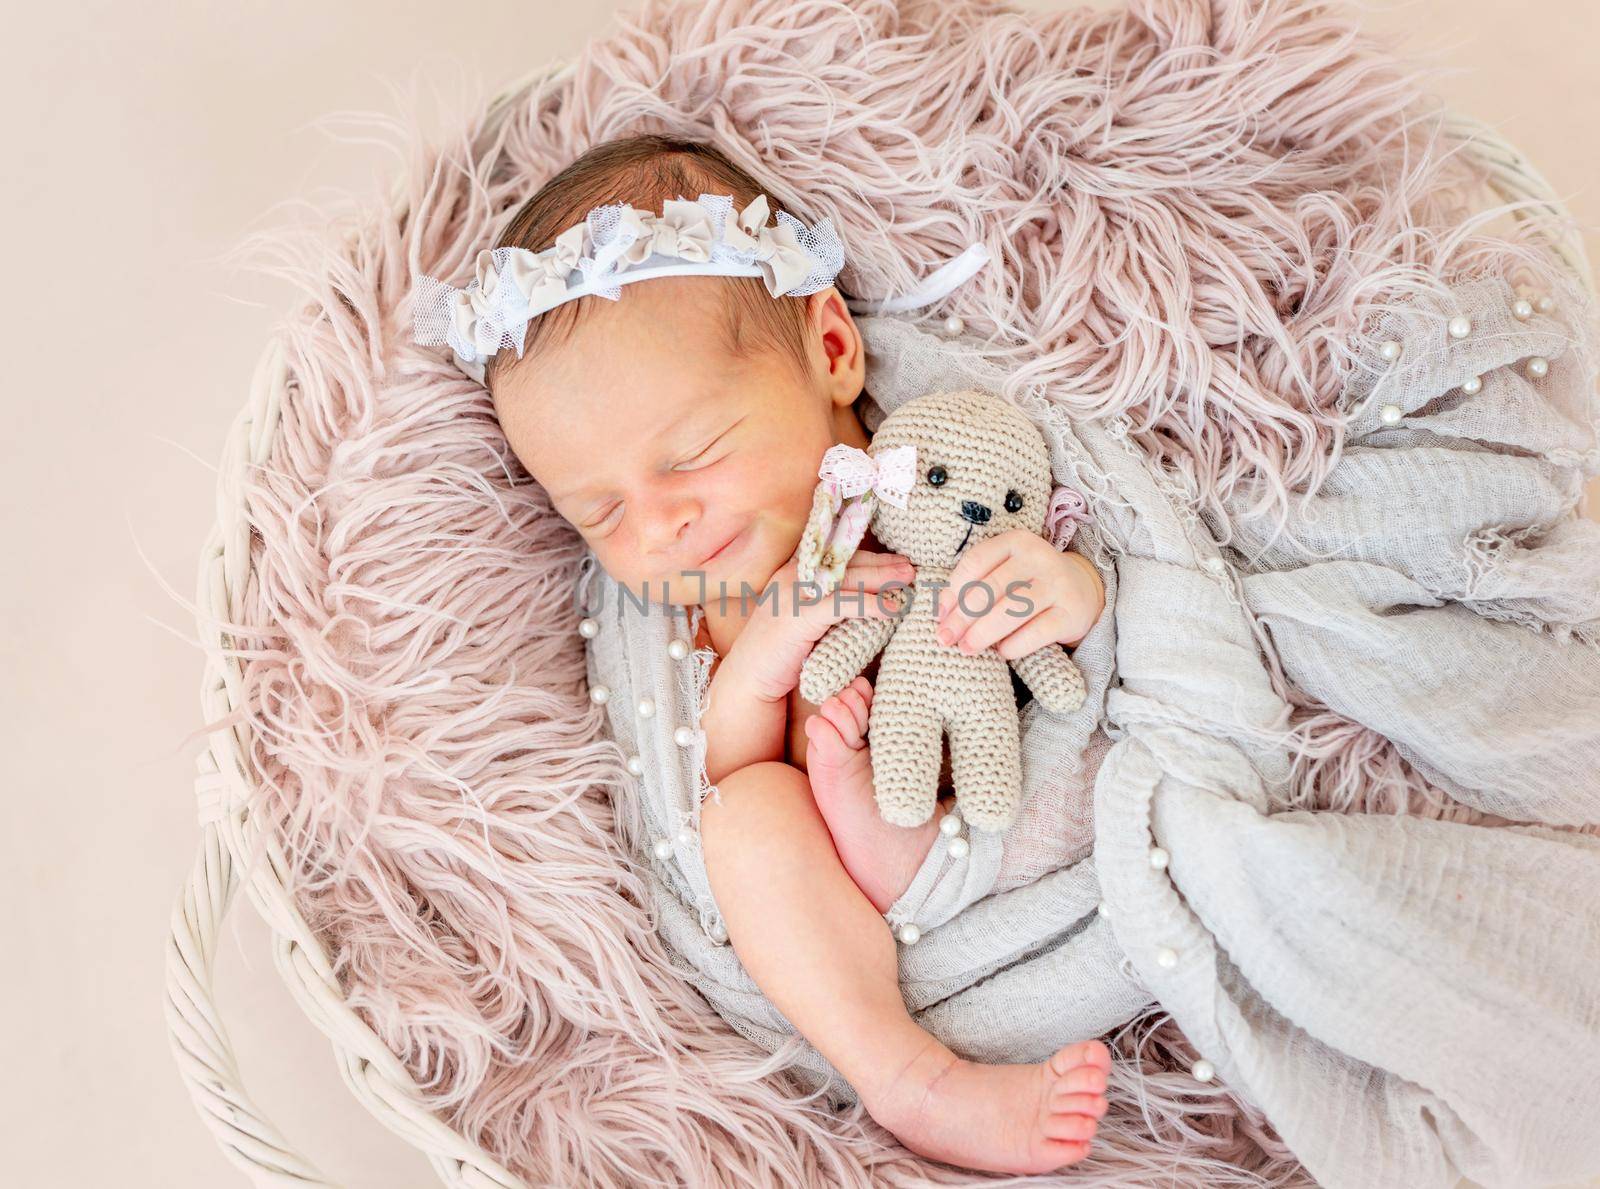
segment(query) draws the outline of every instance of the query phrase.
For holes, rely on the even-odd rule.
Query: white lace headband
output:
[[[775,226],[767,227],[768,201],[762,194],[734,215],[732,196],[701,193],[696,201],[666,199],[660,216],[622,203],[596,207],[542,251],[505,247],[479,251],[475,279],[461,289],[423,274],[414,274],[413,311],[414,341],[420,345],[448,344],[461,370],[482,383],[485,361],[507,345],[521,354],[528,321],[562,303],[590,294],[617,301],[623,284],[669,275],[762,276],[772,297],[809,295],[831,285],[844,263],[843,247],[828,217],[812,228],[780,210]],[[916,308],[938,300],[975,272],[989,257],[981,244],[974,244],[927,279],[916,293],[883,301],[848,301],[855,312],[887,312]]]

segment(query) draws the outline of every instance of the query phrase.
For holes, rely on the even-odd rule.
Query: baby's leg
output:
[[[854,1086],[871,1115],[913,1151],[962,1166],[1009,1173],[1045,1172],[1083,1158],[1105,1107],[1104,1092],[1110,1054],[1098,1040],[1065,1047],[1041,1064],[981,1066],[958,1058],[911,1019],[899,990],[897,948],[886,923],[842,867],[803,772],[786,764],[766,761],[727,775],[702,806],[702,839],[711,886],[739,960],[778,1010]]]

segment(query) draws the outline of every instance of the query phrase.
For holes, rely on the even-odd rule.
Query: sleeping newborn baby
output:
[[[840,617],[897,614],[894,601],[873,596],[912,579],[911,565],[868,535],[844,572],[841,588],[865,592],[862,599],[795,599],[797,552],[824,451],[839,442],[862,448],[870,441],[855,408],[865,377],[862,341],[842,297],[831,285],[802,296],[772,295],[764,278],[745,275],[663,275],[624,287],[616,300],[585,294],[531,318],[522,354],[502,350],[490,357],[485,378],[510,447],[617,582],[642,598],[702,608],[700,640],[716,653],[705,716],[707,778],[719,791],[701,809],[701,842],[712,889],[738,959],[774,1005],[856,1089],[870,1115],[913,1151],[965,1167],[1011,1173],[1045,1172],[1084,1158],[1103,1112],[1109,1053],[1100,1041],[1069,1045],[1038,1065],[980,1065],[960,1058],[914,1023],[899,992],[897,945],[882,914],[904,891],[938,834],[944,805],[921,827],[885,824],[875,807],[867,723],[877,661],[840,694],[817,707],[799,697],[799,668],[813,645]],[[601,144],[556,176],[521,209],[498,244],[541,252],[596,205],[622,200],[646,212],[684,194],[727,194],[749,210],[761,186],[714,149],[650,136]],[[1105,602],[1097,572],[1086,560],[1029,533],[999,534],[967,552],[951,584],[987,579],[1000,591],[1026,580],[1032,616],[977,598],[991,613],[967,616],[953,597],[943,600],[941,639],[951,646],[1021,656],[1051,641],[1073,644],[1094,624]]]

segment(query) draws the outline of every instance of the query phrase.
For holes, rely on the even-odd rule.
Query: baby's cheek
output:
[[[809,512],[816,483],[815,464],[794,442],[787,442],[772,450],[751,450],[742,454],[736,467],[729,468],[729,483],[745,506],[760,509],[770,515],[781,515],[802,525]]]

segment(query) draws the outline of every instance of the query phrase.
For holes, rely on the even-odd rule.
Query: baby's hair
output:
[[[541,251],[551,247],[559,234],[583,220],[592,207],[621,202],[658,213],[665,199],[696,199],[700,193],[731,194],[737,209],[767,192],[770,220],[780,208],[767,188],[711,144],[653,133],[604,141],[590,148],[543,184],[520,208],[494,246]],[[722,330],[725,347],[733,355],[755,344],[780,351],[804,375],[806,345],[806,298],[770,295],[761,277],[714,277],[727,292]],[[568,339],[595,303],[609,301],[605,298],[588,295],[560,305],[530,320],[523,347],[523,359],[536,352],[541,345],[558,345]],[[485,368],[485,382],[492,391],[496,375],[518,362],[510,349],[491,357]]]

